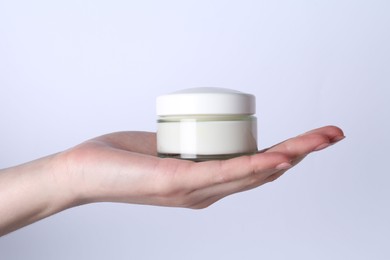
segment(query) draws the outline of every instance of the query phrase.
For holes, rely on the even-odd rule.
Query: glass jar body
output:
[[[257,153],[257,120],[255,116],[249,115],[190,115],[188,116],[161,116],[158,118],[157,137],[157,152],[160,157],[167,157],[192,160],[195,161],[201,161],[217,159],[227,159],[242,155]]]

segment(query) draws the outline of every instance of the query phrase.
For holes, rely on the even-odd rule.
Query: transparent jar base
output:
[[[257,153],[257,151],[252,151],[254,152],[242,153],[227,154],[209,155],[189,154],[174,154],[158,153],[158,156],[162,158],[171,158],[187,160],[198,162],[214,160],[225,160],[230,159],[236,157],[247,155],[252,155]]]

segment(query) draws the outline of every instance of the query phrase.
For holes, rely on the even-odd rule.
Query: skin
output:
[[[193,162],[182,160],[156,157],[156,134],[147,132],[121,132],[104,135],[87,141],[68,150],[17,166],[0,170],[0,235],[6,234],[24,226],[61,211],[72,207],[95,202],[114,202],[200,209],[207,207],[226,196],[254,188],[275,180],[292,167],[300,162],[312,152],[321,150],[343,139],[344,135],[340,128],[333,126],[326,126],[289,139],[251,156],[244,156],[222,161]]]

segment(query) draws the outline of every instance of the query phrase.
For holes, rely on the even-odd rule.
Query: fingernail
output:
[[[324,149],[330,146],[330,143],[324,143],[316,147],[313,151],[319,151]]]
[[[344,139],[346,137],[344,136],[338,136],[334,137],[331,141],[332,144],[334,144]]]
[[[277,170],[284,170],[288,169],[292,167],[292,164],[291,164],[287,162],[282,162],[284,163],[281,163],[275,167]]]

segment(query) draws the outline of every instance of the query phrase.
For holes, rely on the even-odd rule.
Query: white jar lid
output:
[[[219,114],[228,115],[226,114],[235,115],[239,114],[244,115],[250,115],[255,113],[255,96],[250,94],[245,93],[229,89],[209,87],[202,87],[200,88],[195,88],[187,89],[175,92],[157,97],[156,104],[156,111],[158,116],[181,115],[203,115],[208,114],[217,115]]]

